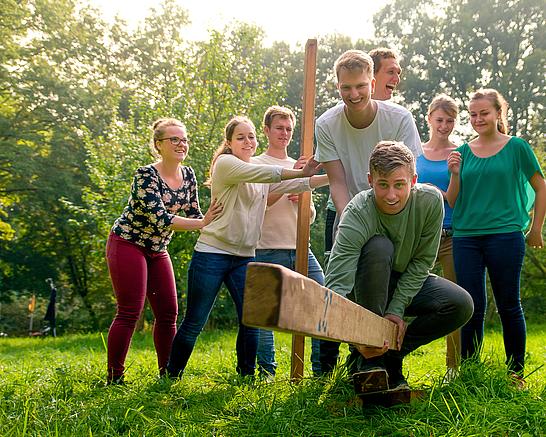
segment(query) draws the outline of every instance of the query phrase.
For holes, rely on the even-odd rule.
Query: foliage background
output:
[[[195,169],[198,181],[204,181],[213,150],[220,141],[224,124],[233,114],[248,114],[259,128],[264,110],[271,104],[287,105],[301,115],[304,45],[292,49],[283,41],[265,47],[263,30],[240,21],[209,32],[208,40],[195,42],[183,40],[181,30],[191,17],[172,0],[165,0],[134,30],[121,20],[108,25],[95,9],[74,0],[0,0],[0,241],[0,330],[11,335],[26,333],[28,325],[28,298],[37,294],[36,321],[44,316],[49,290],[44,279],[53,278],[59,290],[59,323],[64,331],[94,331],[109,326],[115,307],[104,258],[105,243],[111,224],[125,206],[134,169],[153,160],[148,152],[149,125],[158,117],[173,116],[185,121],[192,144],[187,164]],[[461,119],[456,134],[461,142],[471,137],[464,101],[473,89],[483,86],[495,87],[509,100],[512,133],[530,141],[545,168],[546,142],[544,135],[546,37],[544,33],[545,12],[543,0],[447,0],[441,3],[428,0],[392,0],[375,17],[376,38],[354,41],[341,34],[320,35],[317,76],[316,117],[337,101],[331,66],[340,53],[349,48],[369,49],[383,44],[397,48],[403,55],[403,79],[396,100],[412,111],[423,139],[429,136],[425,120],[427,105],[436,93],[447,92],[461,104]],[[524,270],[522,295],[528,318],[540,318],[545,312],[546,252],[529,250]],[[181,303],[184,297],[186,269],[197,233],[181,232],[173,240],[169,249],[174,262]],[[235,316],[227,294],[221,295],[209,323],[229,326]],[[320,213],[310,235],[313,252],[322,260],[324,218]],[[328,189],[320,189],[313,195],[318,211],[324,211]],[[201,205],[205,211],[209,203],[209,190],[200,186]],[[290,154],[298,155],[300,132],[297,125]],[[266,144],[260,133],[260,145]]]

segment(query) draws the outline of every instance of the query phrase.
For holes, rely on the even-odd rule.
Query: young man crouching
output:
[[[467,322],[472,315],[473,305],[470,295],[458,285],[430,273],[435,261],[441,234],[443,214],[443,202],[441,192],[431,185],[417,184],[414,155],[402,142],[382,141],[373,150],[370,157],[368,178],[371,189],[360,192],[349,202],[342,215],[326,274],[326,287],[395,323],[399,326],[398,351],[390,350],[380,356],[366,358],[352,346],[348,364],[350,374],[382,369],[387,370],[389,389],[408,388],[402,369],[403,358],[417,348],[450,333]],[[324,370],[333,368],[338,358],[321,352],[321,364]],[[414,317],[408,325],[404,320],[404,316]]]

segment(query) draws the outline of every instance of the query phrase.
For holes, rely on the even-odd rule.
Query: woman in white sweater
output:
[[[225,127],[223,142],[214,155],[211,166],[210,182],[213,199],[224,206],[222,214],[201,230],[189,267],[186,313],[174,339],[167,370],[169,377],[180,377],[184,371],[198,336],[206,323],[222,283],[226,286],[235,304],[239,321],[239,330],[236,343],[237,359],[237,372],[242,376],[254,376],[258,335],[258,330],[242,325],[243,296],[247,264],[254,260],[255,249],[259,239],[269,192],[302,192],[324,184],[328,181],[325,176],[313,177],[320,169],[320,165],[311,158],[303,169],[288,169],[281,166],[253,164],[249,162],[256,149],[256,130],[252,122],[246,117],[237,116],[231,119]],[[295,180],[284,183],[279,182],[289,179]]]

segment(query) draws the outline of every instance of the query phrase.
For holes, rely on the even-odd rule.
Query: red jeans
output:
[[[108,379],[114,379],[123,375],[125,360],[136,324],[140,316],[147,297],[155,318],[153,333],[160,373],[164,372],[170,353],[172,343],[176,330],[176,321],[178,309],[176,288],[174,274],[170,257],[167,251],[159,252],[153,252],[111,233],[108,239],[106,250],[106,255],[110,274],[117,303],[117,313],[111,325],[108,336]]]

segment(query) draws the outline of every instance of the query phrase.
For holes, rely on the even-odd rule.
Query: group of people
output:
[[[496,90],[480,90],[471,95],[468,107],[471,125],[478,136],[459,147],[449,139],[458,115],[457,103],[445,94],[434,98],[428,110],[429,141],[422,144],[411,112],[389,101],[400,80],[401,70],[396,52],[380,48],[369,53],[350,49],[337,59],[334,68],[340,102],[320,116],[315,122],[316,156],[291,159],[287,153],[296,121],[290,108],[271,106],[264,115],[263,128],[268,141],[266,152],[256,158],[256,128],[248,117],[234,116],[225,127],[224,139],[212,158],[210,173],[211,205],[204,216],[200,210],[194,171],[182,164],[188,153],[189,143],[185,126],[176,119],[160,119],[154,124],[151,148],[158,161],[136,170],[128,204],[113,226],[107,245],[107,260],[117,302],[117,312],[108,335],[108,383],[123,383],[124,363],[137,320],[147,297],[155,317],[154,338],[160,374],[178,378],[183,374],[198,336],[206,323],[221,286],[225,284],[235,304],[240,325],[236,342],[237,374],[253,377],[257,362],[260,374],[270,380],[276,371],[273,333],[241,324],[247,263],[255,260],[280,264],[294,270],[296,245],[297,193],[329,184],[331,197],[326,214],[325,253],[326,276],[313,253],[309,251],[309,277],[398,325],[397,349],[351,347],[347,364],[349,373],[386,369],[390,388],[407,387],[402,366],[404,357],[418,347],[449,334],[448,348],[461,349],[463,359],[477,357],[482,344],[486,303],[485,272],[487,268],[502,323],[508,370],[519,381],[523,381],[526,330],[518,285],[526,246],[543,247],[542,230],[546,209],[546,185],[541,168],[528,142],[507,135],[506,103]],[[186,307],[182,322],[176,331],[177,297],[172,264],[166,249],[174,231],[200,230],[189,267]],[[314,375],[328,374],[339,361],[339,343],[313,339],[311,358]],[[444,279],[430,273],[438,260],[442,266]]]

